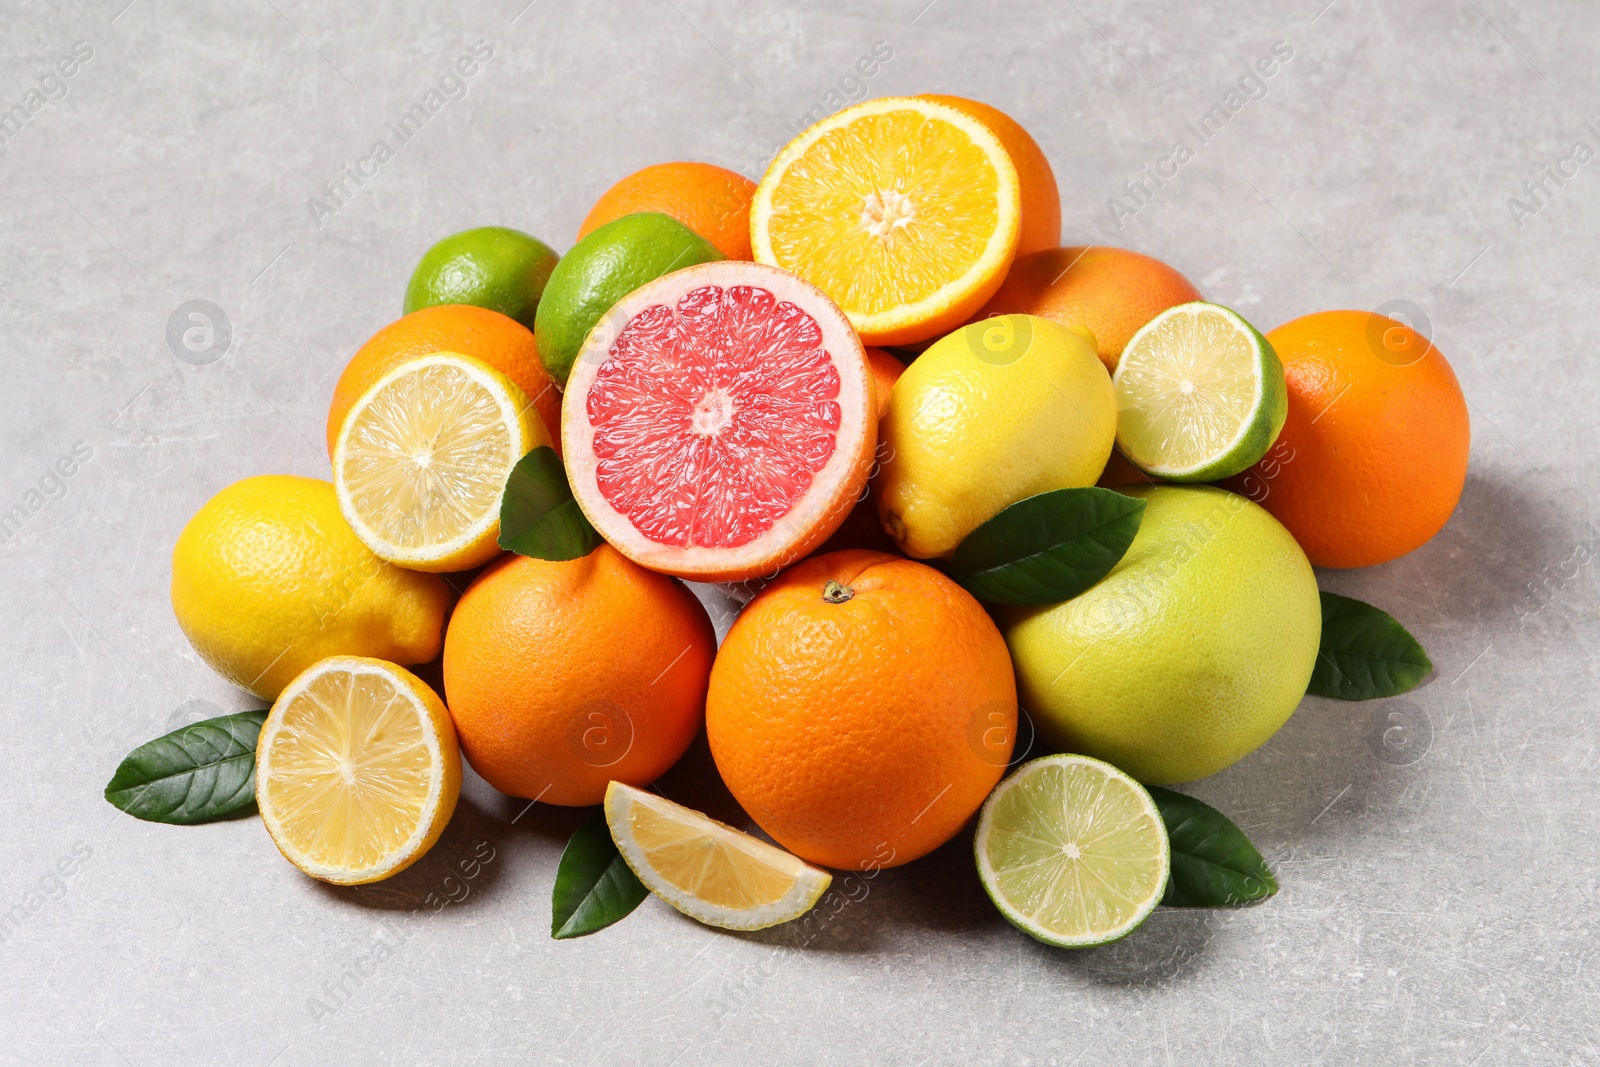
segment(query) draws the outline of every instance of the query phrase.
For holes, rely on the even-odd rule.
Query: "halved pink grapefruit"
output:
[[[750,262],[720,261],[685,268],[652,281],[619,301],[591,332],[575,362],[564,394],[562,433],[568,475],[575,498],[593,525],[619,551],[643,566],[689,579],[730,582],[773,573],[813,552],[842,523],[865,485],[876,442],[877,422],[872,380],[861,342],[843,312],[817,288],[782,269]]]

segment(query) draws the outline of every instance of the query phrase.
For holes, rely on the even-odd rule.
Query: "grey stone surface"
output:
[[[0,913],[0,1061],[19,1064],[959,1063],[964,1064],[1329,1063],[1571,1064],[1600,1062],[1595,935],[1600,877],[1594,507],[1600,162],[1588,162],[1537,201],[1524,189],[1583,143],[1600,150],[1600,14],[1585,0],[1314,0],[1207,3],[903,1],[875,4],[409,2],[9,0],[0,16],[0,106],[24,105],[0,146],[0,509],[25,508],[0,549]],[[1067,241],[1127,245],[1162,257],[1265,328],[1312,310],[1411,301],[1458,372],[1473,410],[1472,473],[1456,516],[1424,549],[1375,570],[1321,574],[1324,586],[1386,605],[1427,644],[1438,670],[1427,686],[1388,704],[1308,701],[1265,749],[1193,790],[1241,822],[1282,876],[1283,892],[1248,911],[1161,912],[1126,942],[1080,955],[1048,950],[1008,928],[981,895],[962,839],[926,860],[882,875],[802,947],[782,930],[740,937],[703,929],[655,901],[604,934],[559,944],[548,937],[550,879],[573,815],[512,802],[471,779],[455,822],[426,861],[389,883],[355,892],[315,884],[282,861],[255,819],[184,829],[140,823],[109,808],[99,791],[128,748],[185,720],[255,705],[196,660],[167,605],[170,546],[188,515],[225,483],[259,472],[327,473],[321,431],[331,385],[348,354],[395,315],[414,259],[439,235],[487,222],[518,226],[566,248],[590,202],[614,179],[648,162],[691,157],[753,172],[880,40],[894,52],[863,88],[873,94],[945,90],[993,101],[1033,130],[1057,168]],[[1108,204],[1281,41],[1294,57],[1131,216]],[[465,88],[330,214],[307,206],[352,165],[480,39],[494,50]],[[232,331],[224,352],[168,347],[174,313],[196,299],[220,307]],[[93,53],[67,79],[40,81],[80,42]],[[488,848],[493,858],[463,880],[456,866]]]

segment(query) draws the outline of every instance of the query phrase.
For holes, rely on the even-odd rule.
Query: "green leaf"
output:
[[[1262,856],[1240,829],[1219,811],[1188,795],[1155,786],[1146,786],[1161,812],[1169,837],[1171,853],[1171,872],[1162,905],[1174,907],[1219,907],[1249,903],[1275,894],[1279,888],[1275,878]]]
[[[266,709],[226,715],[197,722],[143,744],[125,756],[105,789],[105,798],[121,810],[147,821],[180,824],[204,823],[234,814],[254,803],[255,742],[267,714]]]
[[[957,548],[947,568],[949,575],[980,600],[998,604],[1027,605],[1053,604],[1075,597],[1103,578],[1123,556],[1138,531],[1146,501],[1100,487],[1062,489],[1039,494],[1014,503],[970,533]]]
[[[518,461],[508,478],[501,503],[499,544],[501,548],[523,555],[548,560],[570,560],[586,556],[598,546],[601,539],[580,509],[572,495],[562,462],[550,446],[538,446]]]
[[[599,810],[572,835],[560,859],[552,896],[552,937],[558,939],[577,937],[598,931],[624,918],[642,902],[649,892],[628,866],[616,848],[605,819],[603,810]]]
[[[1423,648],[1396,619],[1370,604],[1328,592],[1321,592],[1322,622],[1320,649],[1307,690],[1309,694],[1345,700],[1364,700],[1397,695],[1413,688],[1432,672],[1432,663]]]

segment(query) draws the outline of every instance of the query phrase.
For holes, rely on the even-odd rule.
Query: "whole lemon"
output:
[[[367,656],[404,664],[424,662],[439,654],[451,592],[442,577],[403,569],[382,561],[361,543],[341,515],[332,483],[300,476],[270,475],[247,478],[222,489],[195,513],[179,536],[173,550],[171,598],[178,623],[201,658],[226,679],[268,700],[309,665],[331,655]]]
[[[1017,673],[1021,701],[1033,717],[1039,737],[1058,748],[1103,759],[1148,784],[1190,782],[1221,770],[1258,748],[1288,719],[1303,697],[1318,653],[1321,622],[1320,599],[1311,566],[1294,538],[1267,511],[1243,497],[1212,487],[1152,487],[1119,490],[1147,501],[1138,533],[1124,556],[1106,577],[1078,597],[1057,605],[1012,611],[1002,625]]]
[[[880,518],[903,551],[914,558],[947,557],[968,533],[1014,502],[1050,490],[1095,484],[1111,453],[1116,429],[1116,402],[1110,378],[1087,331],[1066,327],[1036,316],[1016,314],[979,320],[942,338],[921,354],[895,383],[879,431],[886,458],[877,481]]]

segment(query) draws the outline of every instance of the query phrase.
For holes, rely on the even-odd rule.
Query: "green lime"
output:
[[[1160,812],[1149,793],[1135,780],[1109,764],[1079,755],[1055,755],[1029,761],[998,785],[981,810],[974,844],[980,881],[1006,920],[1043,943],[1066,948],[1094,947],[1121,938],[1140,925],[1162,899],[1170,872],[1169,840]]]
[[[1141,328],[1128,343],[1112,377],[1118,404],[1117,445],[1124,456],[1144,473],[1172,482],[1208,482],[1235,475],[1259,461],[1275,442],[1287,413],[1287,394],[1281,361],[1266,339],[1237,313],[1220,305],[1194,301],[1167,309]]]
[[[553,250],[534,237],[520,231],[503,227],[482,227],[456,233],[437,242],[421,257],[408,285],[403,306],[406,314],[425,307],[452,304],[473,305],[497,311],[533,329],[536,310],[559,257]]]
[[[1267,511],[1244,497],[1211,486],[1159,486],[1118,490],[1147,501],[1138,532],[1124,556],[1100,582],[1073,599],[1047,607],[1011,610],[1001,618],[1017,675],[1020,701],[1030,712],[1039,736],[1055,748],[1106,759],[1144,782],[1163,785],[1199,779],[1223,769],[1258,748],[1282,726],[1303,698],[1320,648],[1321,606],[1315,577],[1306,556],[1289,532]]]
[[[652,211],[623,216],[590,232],[567,253],[553,271],[536,315],[535,332],[541,359],[554,380],[564,387],[573,362],[589,333],[617,301],[645,283],[683,267],[725,258],[713,245],[671,217]]]

